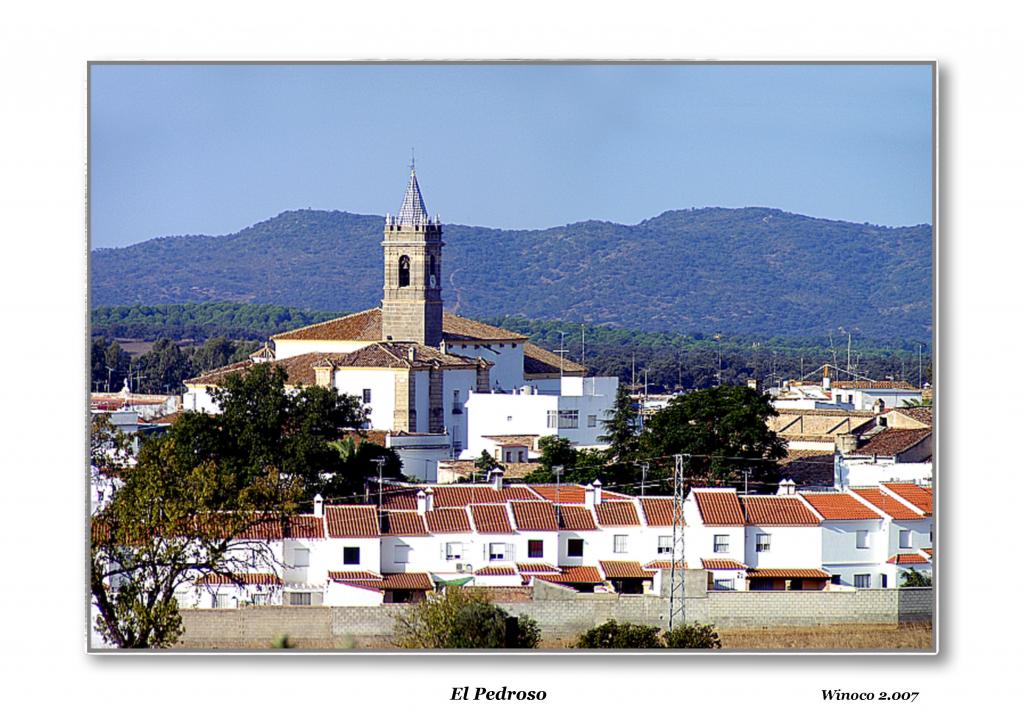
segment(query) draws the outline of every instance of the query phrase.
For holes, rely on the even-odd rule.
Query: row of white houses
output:
[[[178,591],[179,604],[188,607],[235,607],[264,604],[309,605],[372,605],[421,599],[426,593],[445,586],[530,587],[538,579],[580,591],[655,592],[671,567],[673,550],[673,507],[669,497],[630,497],[604,490],[597,481],[592,485],[454,485],[390,490],[382,495],[382,508],[372,505],[325,505],[318,498],[312,514],[292,517],[286,525],[259,533],[261,546],[271,557],[255,558],[231,576],[208,576]],[[838,492],[796,492],[784,482],[776,495],[742,495],[728,488],[695,488],[685,500],[682,556],[687,568],[707,570],[709,588],[720,590],[898,588],[903,573],[911,569],[930,575],[932,556],[931,489],[904,482]]]

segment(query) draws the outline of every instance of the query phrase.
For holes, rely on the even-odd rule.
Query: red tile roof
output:
[[[854,380],[852,381],[836,381],[831,383],[831,388],[836,389],[890,389],[916,391],[922,391],[905,381],[890,381]]]
[[[597,530],[592,513],[586,506],[564,505],[558,508],[558,512],[560,516],[560,530],[567,531],[588,531]]]
[[[326,506],[325,511],[328,534],[330,538],[375,537],[379,535],[378,518],[376,506],[361,506],[349,505],[347,506]]]
[[[373,308],[368,310],[271,336],[275,340],[284,339],[288,340],[367,341],[374,342],[382,340],[381,308]],[[523,335],[445,312],[443,316],[443,338],[448,341],[515,341],[527,339]]]
[[[704,525],[741,526],[745,524],[745,519],[735,490],[708,490],[694,489],[692,492]]]
[[[705,570],[746,570],[748,566],[737,561],[729,559],[702,559],[702,565]]]
[[[549,582],[564,584],[599,584],[604,582],[604,578],[595,566],[572,566],[563,568],[561,573],[555,574],[539,574],[534,576],[535,578]]]
[[[797,496],[745,496],[740,499],[746,515],[747,524],[761,526],[816,526],[820,522],[817,516]]]
[[[558,526],[555,518],[554,505],[548,502],[540,501],[511,501],[510,503],[516,527],[520,531],[558,531]]]
[[[475,571],[474,575],[483,576],[514,576],[518,573],[515,568],[511,566],[495,566],[489,565]]]
[[[329,571],[328,576],[331,580],[340,581],[381,581],[383,576],[371,571]]]
[[[473,504],[502,504],[510,500],[538,500],[538,496],[525,486],[511,486],[498,490],[488,485],[467,486],[454,485],[450,486],[434,486],[434,508],[445,507],[458,507]]]
[[[641,525],[635,506],[631,501],[603,502],[594,506],[594,510],[599,525],[603,527],[640,527]]]
[[[674,522],[673,498],[664,498],[648,497],[639,499],[647,525],[654,527],[672,527]]]
[[[876,487],[867,488],[853,488],[852,493],[870,503],[895,520],[921,520],[926,516],[913,510],[893,496]]]
[[[890,491],[922,511],[927,516],[931,516],[933,508],[933,494],[931,488],[924,487],[911,483],[903,483],[892,482],[881,484],[882,488]]]
[[[586,491],[584,486],[577,484],[563,484],[559,486],[555,484],[538,484],[529,486],[539,497],[554,503],[569,504],[584,504]],[[626,496],[602,489],[602,501],[623,500],[629,500]]]
[[[649,571],[644,569],[638,561],[624,561],[600,560],[599,565],[606,579],[643,578],[651,578],[653,574]]]
[[[424,518],[415,511],[409,510],[392,510],[384,512],[382,533],[386,535],[399,536],[427,536],[428,532]]]
[[[437,508],[427,512],[425,516],[428,530],[432,533],[467,533],[472,531],[467,511],[463,508]]]
[[[902,565],[918,565],[929,564],[930,562],[927,558],[919,554],[914,553],[912,554],[897,554],[891,557],[887,561],[888,563]]]
[[[556,573],[560,572],[559,568],[547,563],[516,562],[516,567],[520,573],[526,574],[543,573]]]
[[[892,410],[906,416],[923,425],[932,426],[933,422],[933,411],[931,406],[923,406],[921,407],[898,407]]]
[[[524,345],[523,373],[532,375],[548,374],[552,375],[565,374],[577,376],[586,375],[586,367],[558,355],[527,341]]]
[[[434,590],[434,585],[433,581],[428,573],[406,572],[408,573],[384,574],[383,577],[382,586],[384,590]]]
[[[806,568],[754,568],[747,571],[747,578],[773,578],[796,579],[830,579],[831,575],[823,570]]]
[[[268,573],[243,573],[235,574],[230,577],[220,574],[210,573],[199,578],[196,582],[202,585],[232,585],[238,583],[245,585],[281,585],[281,579],[275,575]]]
[[[483,534],[510,534],[514,532],[508,517],[508,513],[504,505],[471,505],[470,510],[476,531]]]
[[[646,569],[653,570],[668,570],[672,569],[672,561],[669,559],[659,559],[650,561],[644,566]],[[688,564],[684,562],[683,567],[688,569]]]
[[[322,518],[311,515],[294,515],[289,518],[286,525],[286,534],[288,538],[320,539],[325,537],[324,524]]]
[[[898,456],[931,436],[932,430],[928,428],[920,429],[902,429],[888,428],[874,436],[864,445],[853,451],[852,455]]]
[[[882,518],[879,514],[848,493],[802,493],[801,495],[825,520],[874,520]]]

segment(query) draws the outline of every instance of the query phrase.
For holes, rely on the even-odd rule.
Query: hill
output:
[[[755,335],[822,336],[842,325],[872,339],[905,338],[931,340],[931,228],[927,225],[893,228],[813,218],[767,208],[672,210],[633,226],[591,221],[543,230],[512,231],[457,225],[445,226],[445,308],[472,317],[505,315],[539,319],[558,319],[632,329]],[[314,310],[353,311],[380,304],[382,276],[382,217],[300,209],[287,212],[230,235],[161,237],[125,248],[93,250],[91,265],[92,305],[229,302],[295,305]]]

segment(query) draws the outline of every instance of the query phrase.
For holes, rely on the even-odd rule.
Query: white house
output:
[[[882,538],[886,546],[888,581],[898,587],[900,573],[907,566],[924,566],[922,551],[929,551],[933,546],[932,489],[909,483],[885,483],[877,487],[853,488],[848,493],[885,516]],[[929,553],[927,560],[929,572],[931,558]]]
[[[923,397],[923,391],[906,382],[898,381],[857,380],[853,381],[835,381],[830,384],[832,400],[834,404],[857,410],[871,410],[880,411],[891,408],[907,406],[916,403],[920,403]]]
[[[821,519],[795,494],[791,483],[782,483],[779,495],[748,495],[739,498],[745,517],[745,562],[748,567],[747,576],[749,590],[772,590],[825,589],[831,576],[821,569],[822,559],[822,541],[818,527]]]
[[[886,514],[848,493],[834,492],[807,492],[798,494],[822,519],[819,529],[820,534],[822,567],[831,574],[831,584],[861,588],[877,588],[898,587],[890,575],[890,568],[885,564],[889,553]]]

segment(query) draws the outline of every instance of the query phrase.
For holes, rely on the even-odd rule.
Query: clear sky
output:
[[[287,210],[306,207],[380,214],[399,210],[412,147],[427,208],[447,222],[502,228],[544,228],[590,219],[632,224],[674,208],[766,206],[818,217],[891,225],[930,223],[932,210],[931,66],[627,65],[93,65],[90,76],[90,199],[93,248],[122,246],[165,235],[230,233]]]

